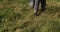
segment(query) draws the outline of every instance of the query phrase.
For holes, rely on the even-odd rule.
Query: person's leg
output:
[[[41,0],[41,6],[43,12],[46,6],[46,0]]]
[[[40,0],[35,0],[34,11],[34,12],[37,16],[38,14],[37,15],[39,7]]]
[[[33,7],[34,9],[35,1],[35,0],[33,0]]]

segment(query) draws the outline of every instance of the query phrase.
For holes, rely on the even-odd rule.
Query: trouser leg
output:
[[[41,6],[43,12],[46,6],[46,0],[41,0]]]
[[[33,7],[34,9],[35,1],[35,0],[33,0]]]
[[[40,1],[39,0],[35,0],[34,10],[35,14],[38,10],[39,8],[39,3]]]

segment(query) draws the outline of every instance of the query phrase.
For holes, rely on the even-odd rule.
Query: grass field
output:
[[[41,15],[39,16],[34,17],[33,15],[34,11],[33,13],[33,8],[29,8],[27,4],[28,4],[28,0],[0,0],[0,32],[60,32],[60,0],[47,0],[47,4],[45,12],[41,13]]]

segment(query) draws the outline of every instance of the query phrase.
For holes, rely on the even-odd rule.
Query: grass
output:
[[[33,8],[29,8],[27,4],[28,4],[28,0],[7,0],[3,1],[5,0],[0,0],[0,32],[60,32],[60,6],[59,2],[60,4],[59,0],[47,0],[47,4],[45,12],[41,13],[41,15],[39,16],[34,17],[33,14]]]

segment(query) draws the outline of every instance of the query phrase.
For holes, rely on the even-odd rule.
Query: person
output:
[[[34,9],[34,15],[39,16],[38,12],[39,8],[39,4],[41,3],[41,7],[42,13],[45,9],[46,5],[46,0],[31,0],[30,4],[31,2]]]

